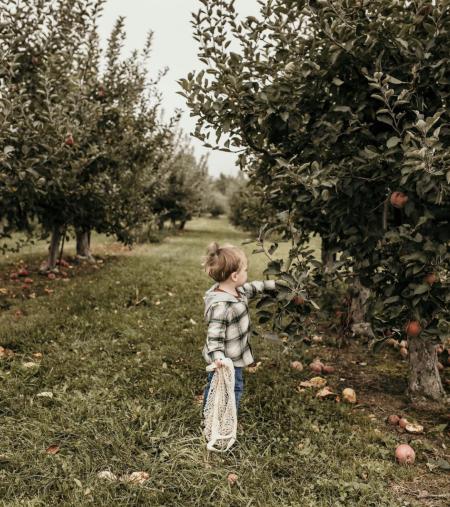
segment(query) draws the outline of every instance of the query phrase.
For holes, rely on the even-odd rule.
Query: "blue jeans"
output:
[[[241,398],[243,393],[244,386],[243,371],[243,367],[235,367],[235,391],[236,409],[238,413]],[[204,409],[209,391],[211,381],[215,372],[208,372],[208,378],[207,376],[208,383],[206,387],[204,392],[203,405],[203,409]]]

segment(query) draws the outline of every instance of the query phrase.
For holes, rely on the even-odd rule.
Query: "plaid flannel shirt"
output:
[[[237,288],[241,298],[235,297],[228,293],[224,294],[216,291],[214,295],[215,301],[206,309],[205,316],[208,325],[206,342],[203,351],[203,356],[207,363],[211,363],[218,359],[226,357],[231,359],[235,367],[244,367],[255,362],[249,340],[251,333],[251,326],[249,312],[248,301],[267,290],[275,290],[275,280],[266,281],[255,281],[246,283],[241,287]],[[215,284],[206,294],[211,294],[219,284]]]

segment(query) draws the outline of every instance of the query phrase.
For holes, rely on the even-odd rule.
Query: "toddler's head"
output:
[[[245,283],[247,279],[247,266],[248,262],[244,251],[239,248],[232,245],[225,245],[221,247],[217,242],[212,242],[207,249],[207,253],[203,263],[204,268],[207,274],[217,282],[225,282],[229,283],[235,287],[239,287]]]

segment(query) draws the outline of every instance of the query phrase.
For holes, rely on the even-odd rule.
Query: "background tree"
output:
[[[106,71],[100,72],[101,55],[96,25],[105,0],[58,0],[51,3],[35,0],[26,3],[1,0],[2,26],[0,39],[3,55],[7,55],[8,80],[2,80],[3,94],[20,114],[8,115],[12,123],[4,139],[9,159],[4,171],[3,202],[15,202],[10,208],[15,229],[25,228],[32,218],[51,236],[48,261],[42,266],[43,271],[55,268],[60,241],[71,226],[77,230],[77,250],[80,255],[90,257],[89,240],[91,230],[113,234],[123,241],[131,242],[130,230],[138,223],[149,219],[149,186],[152,180],[151,173],[159,170],[162,151],[169,146],[174,120],[164,126],[158,114],[160,101],[156,88],[160,75],[155,81],[148,78],[148,60],[151,48],[151,34],[141,54],[136,51],[127,59],[122,59],[121,52],[124,37],[123,20],[119,19],[110,38],[106,55]]]
[[[152,211],[158,218],[159,228],[163,229],[165,221],[169,220],[174,228],[183,229],[187,221],[198,215],[204,210],[208,177],[207,158],[201,157],[197,162],[192,146],[181,131],[173,137],[171,149],[168,151],[169,155],[162,165],[161,176],[157,192],[152,201]]]

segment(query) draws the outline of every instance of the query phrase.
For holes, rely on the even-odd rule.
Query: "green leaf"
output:
[[[408,49],[408,43],[404,40],[400,38],[396,38],[397,41],[406,49]]]
[[[333,111],[340,112],[345,112],[343,113],[351,112],[351,108],[348,106],[335,106],[333,109]]]
[[[393,77],[394,76],[387,75],[385,79],[387,81],[393,84],[401,84],[405,82],[398,79]]]
[[[279,261],[271,261],[268,265],[268,267],[264,270],[263,274],[266,275],[278,275],[281,271],[281,262]]]
[[[256,308],[261,309],[271,306],[272,306],[276,303],[276,299],[275,299],[271,297],[264,297],[257,302],[256,307]]]
[[[333,84],[334,84],[339,87],[340,86],[345,82],[340,79],[336,77],[332,79]]]
[[[320,310],[320,308],[318,304],[313,300],[309,299],[308,301],[316,310]]]
[[[392,148],[396,146],[397,144],[401,142],[401,139],[395,135],[387,140],[386,144],[388,148]]]
[[[400,297],[398,296],[392,296],[383,301],[383,305],[386,306],[398,301],[399,301]]]
[[[430,290],[430,286],[427,284],[422,284],[418,286],[417,286],[414,291],[413,294],[416,295],[424,294]]]
[[[276,158],[276,162],[281,166],[284,167],[289,167],[289,163],[283,158],[280,157]]]

